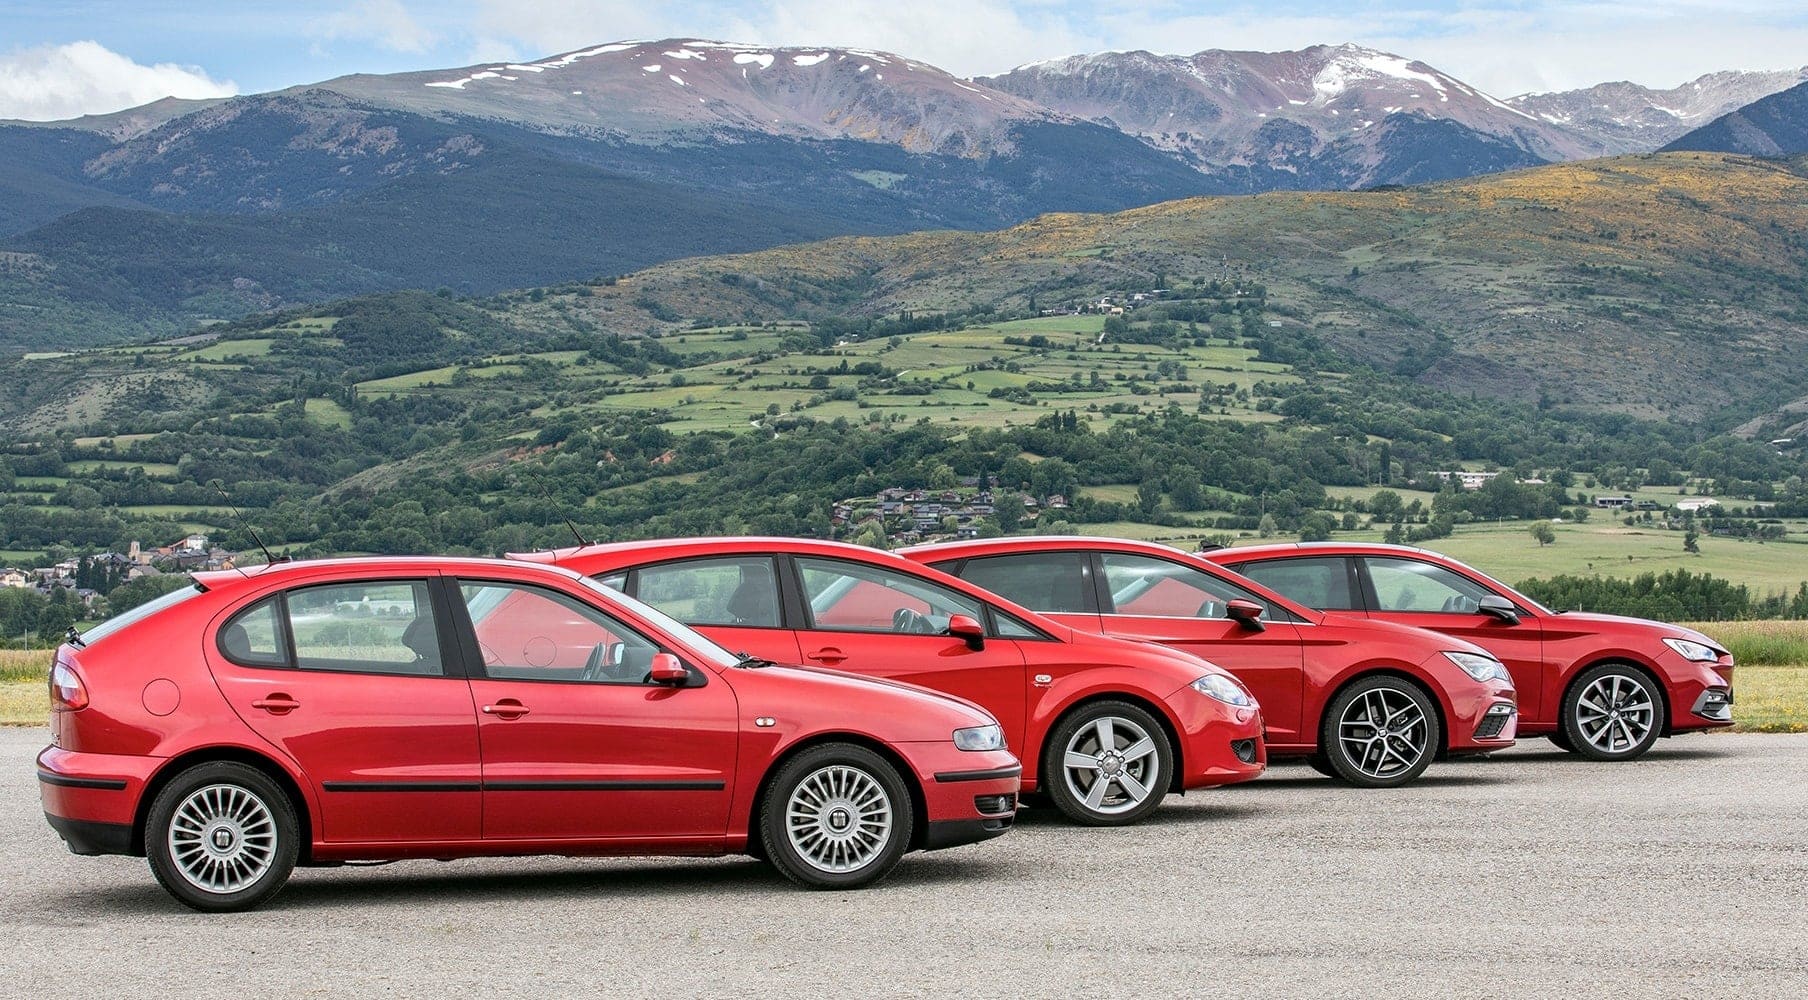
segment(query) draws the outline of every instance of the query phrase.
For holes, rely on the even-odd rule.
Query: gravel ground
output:
[[[1412,788],[1368,793],[1336,785],[1303,767],[1279,767],[1253,785],[1172,798],[1151,824],[1124,830],[1075,829],[1044,813],[1025,813],[1015,833],[979,846],[911,857],[878,889],[837,894],[797,891],[765,867],[744,859],[621,861],[549,859],[403,863],[376,868],[299,871],[285,891],[256,913],[210,917],[187,912],[162,892],[140,859],[72,857],[42,821],[31,758],[47,737],[43,729],[0,729],[0,839],[0,921],[13,945],[0,958],[0,997],[515,996],[631,995],[1208,995],[1451,997],[1799,996],[1808,993],[1808,736],[1716,735],[1670,740],[1635,765],[1587,765],[1536,741],[1490,759],[1437,765]]]

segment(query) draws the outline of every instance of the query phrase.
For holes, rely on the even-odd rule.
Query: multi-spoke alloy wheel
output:
[[[1650,678],[1635,668],[1618,664],[1607,664],[1587,670],[1573,682],[1564,699],[1562,725],[1564,734],[1576,753],[1595,760],[1627,760],[1641,755],[1651,747],[1662,732],[1664,721],[1664,705]]]
[[[1157,807],[1169,788],[1173,755],[1164,730],[1144,709],[1123,702],[1099,702],[1083,706],[1054,729],[1048,743],[1048,758],[1042,771],[1042,782],[1057,805],[1070,819],[1093,825],[1116,825],[1137,821]]]
[[[1339,692],[1328,707],[1321,728],[1320,751],[1337,777],[1362,787],[1392,787],[1411,781],[1425,770],[1442,744],[1439,722],[1428,696],[1414,684],[1388,675],[1361,680]]]
[[[786,804],[786,826],[791,845],[806,862],[827,873],[847,873],[868,864],[889,841],[892,828],[892,807],[884,789],[870,773],[847,765],[830,765],[808,775],[793,790]]]
[[[289,798],[266,774],[242,764],[219,762],[197,766],[180,774],[160,791],[149,813],[145,838],[148,860],[159,882],[182,902],[197,909],[215,911],[249,909],[279,890],[292,870],[298,855],[298,824]]]
[[[774,777],[762,803],[760,831],[764,856],[795,882],[816,888],[852,888],[878,881],[894,867],[908,846],[913,825],[912,803],[902,778],[890,763],[866,748],[847,744],[827,744],[806,750],[784,764]]]

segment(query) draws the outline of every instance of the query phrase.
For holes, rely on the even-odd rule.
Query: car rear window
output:
[[[201,594],[203,590],[197,585],[191,585],[176,590],[107,619],[82,634],[83,645],[92,646],[120,630]]]

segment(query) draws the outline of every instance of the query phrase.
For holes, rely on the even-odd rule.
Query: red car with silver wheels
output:
[[[196,575],[195,584],[107,621],[58,649],[51,677],[51,743],[36,760],[45,817],[74,853],[145,855],[157,880],[183,904],[209,911],[248,909],[279,891],[296,865],[489,855],[758,855],[807,887],[852,888],[882,879],[908,850],[941,848],[996,837],[1012,827],[1021,769],[995,719],[973,704],[918,688],[741,659],[666,615],[566,570],[502,560],[384,558],[306,562]]]
[[[1040,793],[1074,821],[1101,826],[1136,822],[1154,810],[1168,792],[1252,780],[1266,767],[1259,708],[1244,686],[1225,671],[1192,655],[1075,630],[957,579],[883,551],[839,543],[785,538],[701,538],[594,545],[522,556],[578,570],[678,618],[731,649],[778,662],[805,662],[918,684],[970,699],[995,715],[1024,762],[1024,790]]]

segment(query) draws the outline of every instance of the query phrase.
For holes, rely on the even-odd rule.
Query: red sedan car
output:
[[[1245,688],[1227,673],[1193,656],[1075,631],[961,581],[882,551],[847,544],[782,538],[713,538],[595,545],[524,556],[576,569],[692,625],[727,647],[779,662],[806,662],[919,684],[969,699],[996,715],[1024,762],[1023,787],[1046,794],[1065,815],[1086,825],[1134,823],[1154,810],[1167,792],[1251,780],[1265,769],[1259,709]]]
[[[1206,657],[1228,668],[1248,685],[1262,705],[1270,754],[1307,757],[1320,770],[1362,787],[1392,787],[1412,781],[1437,757],[1499,750],[1515,743],[1515,694],[1502,664],[1477,646],[1423,630],[1372,622],[1353,622],[1322,615],[1195,556],[1152,542],[1080,537],[1011,537],[915,547],[900,553],[1087,631],[1160,643]]]
[[[881,879],[909,848],[936,849],[998,836],[1013,825],[1020,770],[994,718],[969,703],[912,687],[741,660],[669,617],[568,571],[504,560],[383,559],[313,561],[196,575],[195,584],[107,621],[57,650],[51,678],[51,744],[36,760],[45,816],[74,853],[145,855],[159,883],[191,908],[217,911],[250,908],[279,890],[294,867],[356,860],[501,855],[756,854],[802,885],[846,889]]]
[[[1728,652],[1701,633],[1668,624],[1611,615],[1556,612],[1459,561],[1424,549],[1380,544],[1321,543],[1269,545],[1215,550],[1206,556],[1301,602],[1346,617],[1363,617],[1429,628],[1482,645],[1504,661],[1518,686],[1522,734],[1545,735],[1562,748],[1596,760],[1630,760],[1647,752],[1659,737],[1731,725],[1733,659]]]

